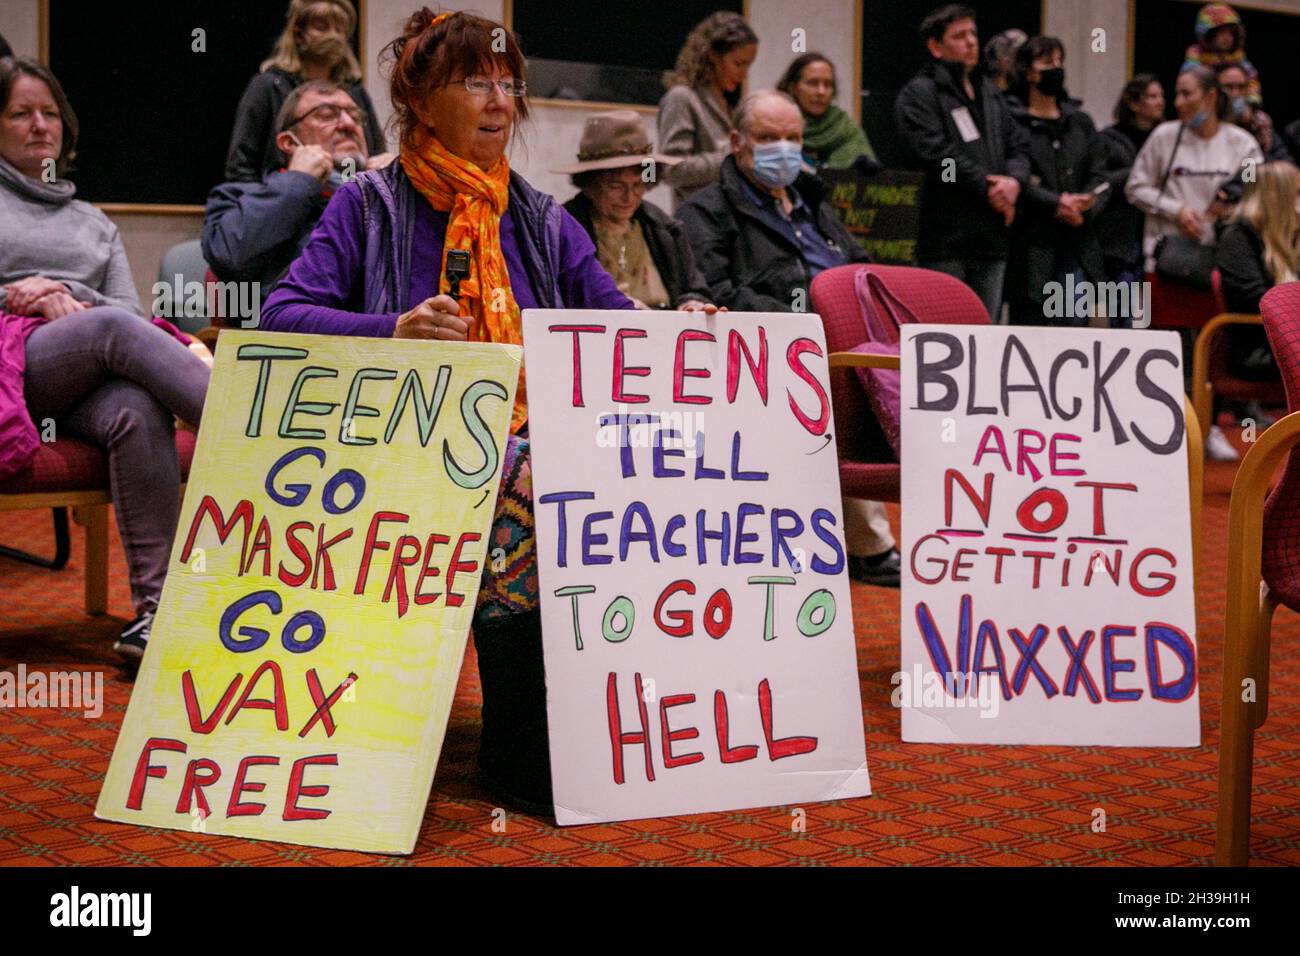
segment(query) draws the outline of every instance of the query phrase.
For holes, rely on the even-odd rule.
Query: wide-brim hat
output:
[[[552,170],[556,173],[568,174],[641,165],[647,159],[670,166],[678,163],[683,159],[653,152],[651,142],[637,113],[631,110],[617,110],[592,115],[586,120],[580,143],[577,163]]]

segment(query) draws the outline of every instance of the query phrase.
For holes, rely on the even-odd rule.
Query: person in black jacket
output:
[[[1219,233],[1215,256],[1226,307],[1231,312],[1251,314],[1259,312],[1260,299],[1273,285],[1297,280],[1300,264],[1300,172],[1289,162],[1278,161],[1260,164],[1254,182],[1245,183],[1242,198]],[[1255,380],[1277,376],[1277,369],[1263,328],[1246,326],[1230,328],[1233,369],[1238,377]]]
[[[869,261],[868,255],[835,216],[819,181],[805,172],[801,151],[803,116],[793,98],[774,90],[762,90],[745,97],[736,112],[736,129],[731,135],[731,154],[723,160],[719,182],[700,190],[677,210],[715,304],[737,311],[809,311],[808,285],[819,271],[842,264]]]
[[[1136,76],[1124,86],[1114,111],[1115,124],[1100,132],[1106,148],[1105,176],[1109,186],[1106,204],[1096,214],[1096,233],[1103,252],[1103,265],[1108,279],[1117,282],[1143,281],[1142,243],[1145,213],[1127,201],[1124,190],[1131,169],[1138,154],[1153,128],[1164,120],[1166,102],[1163,88],[1155,74],[1145,73]]]
[[[361,112],[368,153],[378,161],[387,148],[372,102],[361,82],[361,69],[348,40],[356,27],[356,12],[349,0],[292,0],[283,32],[270,58],[263,62],[259,73],[251,79],[239,102],[225,166],[226,181],[258,182],[267,171],[282,165],[283,157],[275,142],[275,121],[284,103],[295,87],[308,80],[330,80],[342,85]],[[386,164],[387,157],[376,165]]]
[[[310,81],[293,90],[283,105],[276,123],[278,149],[290,158],[285,168],[267,172],[258,183],[232,182],[220,185],[209,194],[201,238],[204,257],[219,280],[261,282],[264,297],[302,250],[334,190],[341,186],[347,175],[369,168],[368,152],[354,102],[340,85],[327,81]]]
[[[730,155],[721,162],[720,181],[695,192],[678,211],[715,303],[736,311],[801,312],[809,311],[809,284],[820,271],[849,263],[870,261],[868,255],[841,223],[824,197],[820,181],[806,173],[802,153],[803,115],[794,99],[778,90],[761,90],[744,98],[735,113]],[[901,560],[882,504],[861,499],[843,499],[849,575],[854,579],[872,585],[898,587],[901,579]]]
[[[644,194],[658,182],[658,167],[673,165],[681,159],[651,152],[651,143],[638,115],[629,109],[592,115],[585,123],[577,163],[554,171],[572,174],[572,182],[581,191],[563,206],[588,233],[596,247],[598,261],[614,279],[619,288],[641,308],[690,309],[710,303],[709,292],[680,223],[654,205],[643,201]]]
[[[929,14],[921,25],[921,37],[933,59],[901,91],[895,104],[895,120],[914,167],[927,173],[923,194],[918,259],[921,266],[951,274],[969,285],[983,301],[993,321],[999,318],[1010,230],[1020,193],[1030,177],[1027,139],[1021,126],[1014,120],[998,87],[976,70],[980,52],[973,10],[952,4]]]
[[[1019,199],[1019,215],[1014,224],[1005,286],[1012,325],[1086,325],[1090,316],[1064,303],[1063,315],[1052,314],[1050,307],[1083,283],[1104,281],[1102,255],[1094,227],[1094,216],[1105,199],[1092,192],[1104,182],[1105,145],[1088,115],[1065,95],[1064,48],[1057,38],[1036,35],[1018,49],[1009,106],[1017,122],[1024,128],[1030,144],[1031,178]]]

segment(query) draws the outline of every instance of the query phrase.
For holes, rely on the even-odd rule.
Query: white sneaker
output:
[[[1240,455],[1236,448],[1231,444],[1218,425],[1211,425],[1205,443],[1205,453],[1209,459],[1219,461],[1239,461]]]
[[[124,630],[114,645],[114,650],[127,660],[138,663],[143,658],[151,632],[156,610],[150,609],[139,616]]]

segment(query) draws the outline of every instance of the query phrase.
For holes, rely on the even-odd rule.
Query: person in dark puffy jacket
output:
[[[852,262],[868,261],[868,255],[836,217],[818,180],[805,172],[801,149],[803,117],[795,101],[784,93],[767,89],[748,95],[736,112],[736,131],[731,134],[732,153],[722,163],[719,182],[698,191],[678,211],[715,304],[737,311],[809,311],[808,287],[815,275],[824,269]]]
[[[1081,291],[1084,282],[1101,282],[1105,279],[1100,245],[1095,232],[1095,215],[1108,197],[1093,192],[1105,182],[1106,147],[1089,116],[1065,95],[1064,48],[1057,38],[1036,35],[1018,49],[1009,105],[1017,122],[1024,128],[1030,145],[1031,180],[1019,199],[1019,215],[1013,226],[1006,289],[1012,325],[1086,325],[1089,317],[1070,307],[1065,315],[1052,315],[1044,310],[1050,301],[1061,302],[1061,293],[1052,293],[1052,282],[1068,290],[1069,277]]]
[[[752,93],[738,106],[731,141],[732,152],[722,163],[719,182],[699,190],[678,210],[715,303],[738,311],[810,311],[809,284],[820,271],[853,262],[867,262],[870,258],[834,214],[817,179],[806,174],[802,153],[803,116],[795,100],[783,92],[768,90]],[[844,510],[849,576],[872,585],[898,587],[901,579],[901,559],[882,505],[862,499],[844,498]]]
[[[902,89],[895,103],[896,123],[913,167],[926,172],[918,249],[919,265],[955,276],[972,288],[984,303],[993,322],[999,319],[1010,234],[1020,194],[1029,181],[1028,141],[1022,127],[1014,120],[999,89],[977,69],[980,51],[973,9],[951,4],[932,13],[922,22],[921,35],[932,60]]]

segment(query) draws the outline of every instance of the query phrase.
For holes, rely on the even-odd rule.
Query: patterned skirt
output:
[[[503,467],[497,505],[484,562],[484,570],[474,622],[495,622],[512,615],[535,610],[538,606],[538,577],[533,506],[530,446],[526,426],[520,433],[509,435],[503,458]]]

